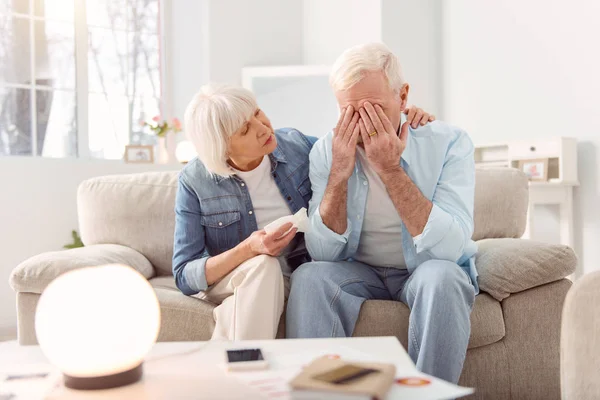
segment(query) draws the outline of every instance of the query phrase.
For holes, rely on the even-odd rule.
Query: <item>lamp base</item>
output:
[[[93,377],[74,377],[63,373],[64,381],[64,385],[69,388],[79,390],[95,390],[108,389],[128,385],[136,382],[140,380],[143,374],[142,364],[139,365],[129,370],[119,373],[110,375]]]

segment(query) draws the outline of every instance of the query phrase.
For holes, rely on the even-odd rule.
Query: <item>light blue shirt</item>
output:
[[[425,197],[434,204],[423,232],[416,237],[412,237],[402,221],[402,246],[407,269],[411,273],[423,262],[433,259],[455,262],[466,271],[478,294],[477,273],[474,261],[478,246],[471,239],[474,227],[473,217],[475,176],[474,147],[466,132],[443,122],[435,121],[416,129],[409,128],[406,147],[401,157],[400,164]],[[305,236],[309,253],[314,261],[338,261],[352,259],[355,255],[359,244],[369,185],[358,158],[353,173],[348,182],[348,230],[341,235],[332,231],[323,223],[319,209],[327,184],[332,161],[332,131],[316,142],[310,153],[310,178],[313,194],[309,204],[310,230]]]

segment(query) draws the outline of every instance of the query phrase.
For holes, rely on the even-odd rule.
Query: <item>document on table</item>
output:
[[[367,362],[383,362],[378,358],[345,346],[339,346],[334,348],[330,347],[326,350],[305,351],[299,351],[295,353],[277,354],[265,354],[265,358],[269,361],[270,369],[264,371],[231,373],[231,375],[244,382],[256,395],[266,399],[289,400],[291,396],[291,389],[288,383],[300,372],[302,368],[316,358],[324,356],[338,357],[348,361]],[[403,363],[396,365],[397,379],[387,395],[387,400],[402,399],[438,400],[459,398],[474,393],[472,388],[461,387],[419,372],[413,364],[409,365]]]
[[[15,366],[10,368],[10,370],[0,370],[0,400],[28,400],[43,399],[59,385],[61,384],[61,374],[52,367],[47,364],[28,364],[30,365]]]

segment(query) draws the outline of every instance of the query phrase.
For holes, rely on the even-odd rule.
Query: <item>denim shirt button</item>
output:
[[[241,186],[244,187],[245,185],[245,183],[241,183]]]
[[[253,211],[249,211],[249,215],[252,215],[253,213]]]
[[[363,181],[363,185],[366,185],[364,186],[368,185],[368,182],[367,181]]]
[[[218,222],[218,225],[221,226],[224,224],[222,222]]]

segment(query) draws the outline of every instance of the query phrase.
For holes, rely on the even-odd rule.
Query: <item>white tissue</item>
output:
[[[302,232],[306,233],[309,227],[307,211],[306,208],[301,208],[296,214],[282,217],[272,222],[263,228],[267,233],[271,233],[275,231],[285,224],[290,222],[294,225],[284,235],[286,234],[294,228],[298,228],[298,232]]]

